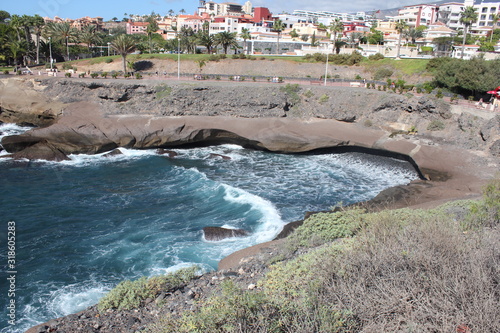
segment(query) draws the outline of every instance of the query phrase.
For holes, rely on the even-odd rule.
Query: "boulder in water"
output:
[[[123,155],[123,154],[120,149],[115,149],[111,151],[110,152],[103,155],[102,156],[107,158],[118,155]]]
[[[169,158],[172,158],[178,155],[178,153],[174,151],[170,150],[167,150],[162,148],[158,148],[156,151],[157,154],[162,155],[168,155]]]
[[[231,160],[231,157],[219,154],[213,153],[212,152],[209,156],[209,158],[222,158],[224,160]]]
[[[244,237],[249,235],[249,232],[245,230],[241,229],[233,229],[218,227],[204,227],[203,230],[205,239],[208,241],[219,241],[227,238],[238,237]]]

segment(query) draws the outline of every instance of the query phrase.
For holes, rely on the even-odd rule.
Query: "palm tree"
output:
[[[407,41],[411,39],[412,43],[412,44],[416,44],[416,39],[423,37],[423,33],[421,30],[413,28],[408,28],[410,29],[406,29],[403,33],[404,36]]]
[[[94,25],[91,25],[84,27],[82,31],[80,32],[79,37],[80,41],[86,44],[87,44],[88,49],[90,53],[91,46],[99,43],[103,41],[102,40],[99,35],[97,29],[98,28]]]
[[[500,14],[498,13],[492,15],[492,28],[490,38],[490,43],[492,43],[493,35],[494,29],[495,31],[495,26],[500,19]]]
[[[152,51],[152,34],[157,32],[156,31],[159,29],[156,19],[152,14],[147,20],[148,24],[149,23],[146,29],[147,37],[148,35],[149,45],[149,52],[151,55]]]
[[[335,47],[337,40],[337,34],[340,33],[342,34],[344,30],[344,26],[342,21],[338,18],[335,19],[335,20],[330,23],[329,27],[328,27],[330,31],[334,36],[333,41],[334,47]]]
[[[197,42],[201,45],[205,46],[207,49],[207,53],[211,55],[213,47],[215,44],[214,36],[209,34],[209,33],[204,31],[200,31],[197,35]]]
[[[224,32],[217,33],[214,37],[215,43],[216,45],[220,45],[224,48],[224,53],[227,54],[227,50],[229,46],[237,46],[236,37],[236,33],[231,33],[227,31],[222,31]]]
[[[251,39],[251,37],[249,29],[245,28],[242,28],[241,31],[240,37],[243,38],[244,44],[245,54],[248,54],[248,49],[246,41],[249,39]]]
[[[279,41],[281,34],[282,31],[284,30],[285,26],[281,20],[279,19],[278,19],[274,21],[272,29],[278,33],[277,40],[277,52],[279,55]]]
[[[168,12],[168,13],[171,18],[174,14],[174,12],[171,8]]]
[[[32,20],[34,32],[36,37],[36,62],[37,64],[41,61],[39,61],[40,47],[40,39],[43,29],[45,25],[45,22],[43,18],[37,14],[36,13],[33,17],[33,22]]]
[[[403,33],[408,27],[407,23],[405,21],[401,20],[400,20],[396,23],[395,28],[396,30],[399,34],[397,52],[396,59],[400,59],[400,55],[401,41]]]
[[[183,9],[182,8],[179,12],[179,13],[184,14],[187,12]]]
[[[459,22],[463,24],[464,26],[463,40],[462,47],[461,59],[463,59],[465,50],[465,46],[467,35],[467,31],[470,26],[475,22],[477,21],[478,15],[475,8],[471,6],[466,6],[463,10],[460,15],[460,17]]]
[[[22,26],[22,20],[21,16],[15,14],[11,16],[10,19],[9,25],[16,31],[17,35],[18,41],[21,41],[21,37],[20,30]]]
[[[48,35],[55,41],[64,42],[67,52],[67,58],[69,61],[69,49],[68,44],[70,40],[72,41],[76,40],[76,36],[78,35],[78,31],[72,27],[68,22],[59,22],[57,23],[51,22],[47,24],[47,31]]]
[[[20,41],[13,37],[8,41],[7,45],[10,52],[14,60],[14,65],[17,67],[18,60],[20,56],[24,56],[25,53],[26,55],[27,49],[27,45],[26,41],[22,40]]]
[[[127,72],[126,68],[127,64],[126,59],[127,55],[135,50],[135,44],[136,44],[132,37],[129,35],[123,34],[125,35],[120,35],[115,38],[111,43],[110,46],[118,53],[122,56],[123,62],[123,68],[125,74]]]

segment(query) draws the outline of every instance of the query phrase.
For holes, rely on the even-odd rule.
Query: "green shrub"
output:
[[[310,98],[314,96],[314,93],[310,90],[312,89],[307,89],[303,94],[305,97]]]
[[[161,276],[157,276],[149,278],[143,277],[134,281],[127,280],[121,282],[100,300],[98,306],[99,311],[104,311],[108,309],[133,309],[139,307],[145,299],[154,297],[163,291],[172,291],[180,288],[196,277],[197,267],[193,267],[182,269],[174,273]]]
[[[111,76],[112,76],[113,79],[117,79],[117,78],[119,74],[116,72],[112,72]]]
[[[471,204],[470,209],[466,217],[462,222],[462,227],[466,230],[473,230],[485,227],[498,227],[500,220],[500,177],[498,177],[486,185],[483,190],[483,200],[474,202]]]
[[[328,101],[329,100],[329,96],[325,94],[323,94],[319,99],[319,103],[324,103]]]
[[[105,63],[109,63],[113,62],[113,59],[111,58],[106,58],[105,61]]]
[[[364,123],[362,124],[366,127],[371,127],[373,126],[373,122],[369,119],[365,119]]]
[[[100,75],[97,73],[91,73],[90,76],[95,79],[96,78]]]
[[[142,77],[141,73],[135,73],[135,78],[138,79],[142,79]]]
[[[445,128],[445,125],[442,121],[438,120],[434,120],[430,122],[427,127],[427,130],[431,131],[435,131],[442,130]]]
[[[66,72],[68,73],[65,73],[65,77],[70,78],[72,77],[70,76],[72,76],[70,72]]]
[[[284,86],[280,87],[280,91],[284,92],[290,99],[291,104],[296,104],[300,102],[300,96],[298,95],[298,91],[299,93],[301,89],[299,85],[300,84],[287,84]],[[282,78],[278,78],[279,82],[282,82]]]
[[[436,97],[439,98],[443,98],[443,94],[441,89],[438,89],[437,94],[436,92]]]
[[[86,74],[84,71],[82,74],[81,72],[78,76],[80,77],[78,78],[84,78]]]
[[[9,70],[4,70],[3,73],[4,75],[8,75],[9,74]]]
[[[375,53],[377,54],[371,55],[367,58],[370,60],[374,60],[375,61],[380,60],[385,58],[383,54],[379,53]]]
[[[394,74],[394,71],[392,69],[386,68],[380,68],[374,73],[373,78],[375,80],[381,80],[390,77]]]
[[[239,59],[239,56],[236,54],[234,54],[230,57],[233,59]]]
[[[106,78],[107,78],[108,73],[106,72],[102,72],[101,75],[101,77]]]
[[[172,91],[172,88],[169,86],[165,84],[163,84],[155,87],[156,97],[158,99],[162,99],[170,95]]]

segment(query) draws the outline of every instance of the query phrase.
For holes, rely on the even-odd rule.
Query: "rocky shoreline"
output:
[[[1,80],[0,90],[0,121],[43,126],[21,135],[5,137],[1,146],[16,159],[39,159],[62,160],[75,153],[102,153],[121,147],[141,149],[152,148],[168,149],[178,147],[232,143],[255,149],[284,153],[360,151],[406,159],[417,167],[423,178],[408,185],[384,191],[370,203],[379,208],[430,207],[448,200],[478,196],[482,187],[498,171],[500,155],[500,115],[478,117],[473,110],[455,110],[447,103],[427,96],[419,97],[358,88],[304,87],[247,84],[236,87],[228,83],[206,83],[190,82],[161,84],[144,81],[139,84],[123,82],[102,83],[98,80],[58,80],[46,81]],[[219,271],[206,274],[182,288],[149,301],[141,309],[130,311],[110,311],[99,315],[95,306],[81,312],[37,326],[27,332],[122,332],[142,329],[164,313],[179,314],[196,306],[196,299],[209,296],[224,279],[232,279],[248,288],[254,288],[257,281],[266,271],[269,260],[279,249],[280,240],[238,252],[221,261]],[[429,129],[436,123],[441,124],[440,129]]]

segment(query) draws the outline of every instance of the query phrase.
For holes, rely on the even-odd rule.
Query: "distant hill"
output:
[[[385,9],[376,10],[368,12],[368,13],[376,15],[375,16],[375,18],[381,19],[385,18],[389,16],[395,16],[398,14],[398,10],[402,8],[402,6],[400,7]],[[440,1],[431,2],[433,3],[431,4],[440,5],[451,2],[451,0],[442,0]],[[420,2],[416,2],[415,5],[420,4],[422,3]],[[411,5],[406,5],[409,6]]]

